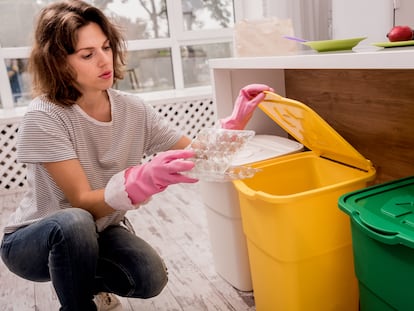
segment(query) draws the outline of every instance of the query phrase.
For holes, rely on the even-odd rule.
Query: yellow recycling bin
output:
[[[317,114],[307,106],[297,101],[285,98],[273,93],[267,92],[266,98],[259,106],[264,112],[309,150],[304,152],[280,157],[255,163],[251,166],[261,169],[253,178],[233,181],[239,197],[243,230],[246,237],[256,307],[256,311],[357,311],[359,300],[358,282],[354,273],[353,253],[349,219],[338,209],[338,197],[348,192],[366,187],[368,182],[375,178],[375,170],[372,164],[348,143]]]

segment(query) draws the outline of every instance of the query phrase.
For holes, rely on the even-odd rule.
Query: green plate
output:
[[[382,42],[372,43],[372,45],[380,47],[388,48],[395,47],[399,47],[410,46],[414,45],[414,40],[407,40],[409,41],[405,41],[387,42]]]
[[[306,45],[319,52],[335,51],[346,50],[352,50],[352,48],[356,46],[358,43],[367,38],[368,37],[360,37],[358,38],[352,38],[346,39],[332,40],[310,41],[303,42],[302,44]]]

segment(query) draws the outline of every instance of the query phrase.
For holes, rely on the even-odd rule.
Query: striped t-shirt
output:
[[[27,175],[28,189],[16,210],[11,216],[5,228],[5,233],[10,233],[21,227],[35,222],[61,209],[72,207],[42,164],[46,162],[56,162],[75,158],[79,160],[85,172],[92,189],[103,189],[112,176],[128,167],[141,163],[143,156],[167,150],[177,142],[182,135],[176,130],[154,110],[152,106],[144,102],[137,96],[114,90],[109,88],[108,93],[111,105],[112,120],[108,122],[100,122],[86,114],[77,104],[69,107],[62,107],[52,103],[43,96],[36,98],[31,102],[19,128],[17,147],[17,161],[27,164]],[[116,211],[110,215],[97,220],[98,231],[123,219],[125,212]]]

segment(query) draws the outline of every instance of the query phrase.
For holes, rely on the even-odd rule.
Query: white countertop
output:
[[[405,47],[401,48],[374,48],[349,51],[327,52],[319,53],[312,51],[302,51],[295,54],[282,56],[266,57],[220,58],[222,59],[213,59],[209,61],[210,68],[213,69],[414,69],[414,47]]]

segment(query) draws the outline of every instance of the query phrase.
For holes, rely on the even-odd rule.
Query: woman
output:
[[[195,155],[191,150],[183,150],[191,140],[177,132],[148,105],[135,96],[111,89],[115,80],[121,78],[125,55],[124,42],[116,27],[96,8],[84,2],[75,0],[52,3],[41,11],[35,31],[34,44],[29,61],[35,95],[21,124],[18,143],[18,160],[27,164],[28,191],[6,226],[1,248],[2,259],[10,270],[23,278],[34,281],[52,281],[63,310],[97,310],[93,297],[106,292],[128,297],[147,298],[157,296],[167,283],[167,273],[163,261],[150,245],[135,235],[125,223],[125,212],[138,208],[155,194],[176,183],[192,183],[198,180],[179,173],[193,169],[194,163],[188,159]],[[254,85],[245,89],[237,101],[234,116],[223,122],[233,128],[236,120],[248,120],[254,108],[264,95],[261,91],[269,88],[262,85]],[[158,153],[149,163],[141,164],[142,156]],[[113,300],[108,302],[113,305],[118,302]]]

